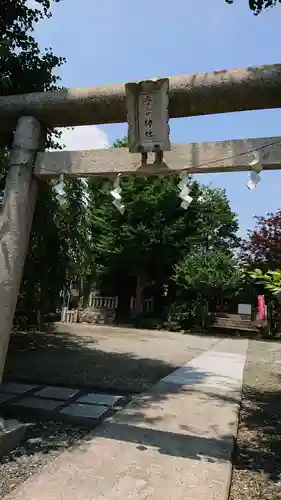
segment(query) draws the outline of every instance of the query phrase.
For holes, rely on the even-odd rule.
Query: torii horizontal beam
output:
[[[57,178],[63,173],[66,177],[70,177],[115,176],[119,173],[135,175],[146,175],[175,173],[184,169],[189,173],[202,173],[246,171],[250,169],[249,164],[254,158],[253,151],[258,151],[264,170],[276,170],[281,169],[281,137],[265,138],[211,142],[194,143],[172,146],[172,150],[164,153],[164,163],[153,163],[155,157],[151,154],[148,158],[148,164],[141,164],[141,155],[129,153],[127,148],[111,148],[99,150],[71,151],[61,151],[38,153],[34,171],[35,176],[41,178]]]
[[[208,72],[170,77],[169,108],[169,116],[173,118],[259,109],[281,108],[281,64]],[[94,87],[62,90],[0,97],[0,132],[8,132],[14,129],[18,118],[22,116],[33,116],[45,127],[59,127],[126,122],[125,83]]]

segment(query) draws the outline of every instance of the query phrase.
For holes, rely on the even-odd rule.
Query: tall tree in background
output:
[[[207,312],[210,299],[218,297],[226,297],[233,296],[238,292],[241,285],[243,272],[239,267],[236,259],[230,249],[222,248],[217,245],[212,248],[195,248],[185,254],[184,258],[175,267],[175,281],[184,293],[190,291],[196,292],[198,306],[197,309],[201,317],[201,326],[203,331],[205,327],[205,317]]]
[[[89,206],[91,222],[90,226],[95,250],[95,260],[100,281],[107,292],[114,293],[119,296],[119,308],[125,310],[129,307],[130,296],[136,296],[136,311],[141,313],[145,289],[149,286],[160,289],[169,279],[173,266],[180,254],[182,246],[189,244],[183,237],[183,231],[186,225],[191,224],[195,227],[191,219],[187,219],[179,207],[177,187],[178,181],[176,177],[130,177],[122,179],[122,195],[126,208],[124,216],[120,215],[112,205],[112,200],[110,196],[111,181],[101,181],[100,185],[90,183],[89,188],[91,192]],[[128,147],[127,137],[114,142],[113,147]],[[191,227],[189,233],[193,233]]]
[[[281,0],[247,0],[249,4],[249,8],[253,11],[255,15],[259,15],[262,10],[272,7],[274,7],[279,3],[281,3]],[[235,3],[235,0],[225,0],[228,4],[232,4]]]
[[[16,94],[57,89],[56,84],[59,79],[52,71],[58,67],[64,62],[63,58],[55,56],[50,48],[42,54],[33,34],[36,24],[45,17],[51,17],[51,3],[57,3],[61,0],[34,0],[31,7],[27,0],[1,0],[0,11],[0,40],[2,48],[1,59],[1,95]]]
[[[278,210],[275,214],[271,213],[264,217],[260,216],[256,218],[256,225],[254,230],[248,232],[248,239],[243,242],[242,251],[242,257],[244,261],[249,267],[253,268],[255,267],[260,268],[264,271],[277,269],[281,269],[281,210]]]
[[[16,313],[16,322],[20,325],[31,325],[37,324],[38,328],[42,331],[47,313],[55,312],[59,302],[60,292],[66,278],[67,258],[67,240],[63,238],[63,233],[58,219],[59,205],[52,186],[44,181],[40,181],[39,188],[39,195],[36,202],[36,209],[32,227],[29,249],[26,261]]]
[[[41,19],[51,17],[51,4],[61,0],[35,0],[31,3],[26,0],[1,0],[0,7],[0,95],[16,94],[52,90],[56,89],[59,78],[53,73],[65,60],[54,55],[51,49],[46,50],[42,53],[33,35],[34,28]],[[54,308],[53,299],[58,297],[57,292],[62,278],[63,270],[62,245],[55,215],[58,207],[52,183],[39,184],[39,191],[31,233],[29,252],[26,263],[17,310],[18,321],[24,317],[33,323],[35,316],[42,325],[44,313]],[[12,139],[12,134],[3,134],[0,138],[0,164],[1,168],[0,185],[0,195],[3,195],[6,171]],[[56,146],[49,136],[48,145]]]
[[[112,186],[112,180],[89,181],[88,225],[90,233],[90,243],[98,281],[104,294],[118,295],[121,302],[128,305],[130,296],[135,295],[137,312],[141,312],[145,289],[149,289],[154,296],[160,293],[163,295],[163,288],[168,284],[169,293],[173,291],[174,283],[171,279],[174,272],[174,266],[193,248],[203,248],[211,249],[215,246],[222,249],[229,249],[236,245],[237,218],[231,210],[225,194],[222,190],[201,187],[198,183],[190,180],[190,185],[194,200],[186,212],[180,206],[178,183],[179,179],[175,176],[132,177],[121,179],[122,195],[126,208],[124,216],[120,215],[112,205],[110,193]],[[125,139],[114,142],[114,147],[121,147],[128,144]]]
[[[256,217],[256,225],[253,231],[248,231],[248,239],[243,242],[241,255],[244,262],[249,271],[249,276],[251,277],[250,284],[256,295],[264,294],[267,303],[270,321],[271,333],[275,334],[280,332],[281,319],[280,310],[280,294],[275,295],[275,288],[279,286],[279,280],[281,265],[281,210],[279,209],[276,213],[272,213],[265,216]],[[256,273],[255,269],[260,269]]]
[[[87,196],[87,182],[83,179],[77,179],[65,182],[62,196],[58,196],[61,201],[58,213],[58,219],[60,231],[60,235],[65,244],[64,267],[66,271],[65,278],[65,290],[68,295],[70,292],[70,284],[74,278],[79,287],[79,296],[83,298],[84,305],[88,305],[89,287],[92,281],[93,267],[92,256],[90,252],[88,222],[87,213],[88,209]]]
[[[136,308],[140,313],[144,289],[149,285],[156,283],[165,284],[184,245],[189,245],[186,235],[196,231],[194,220],[180,209],[177,194],[177,185],[178,181],[175,177],[161,178],[157,177],[141,178],[128,177],[122,180],[122,195],[126,208],[124,216],[120,215],[112,205],[110,193],[112,182],[106,180],[98,184],[89,182],[89,224],[93,249],[99,280],[102,285],[104,292],[119,295],[120,301],[128,301],[131,295],[136,296]],[[186,226],[190,227],[184,236]]]

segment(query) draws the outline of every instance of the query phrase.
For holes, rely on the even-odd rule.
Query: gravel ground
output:
[[[230,500],[281,500],[281,344],[250,341],[247,362],[244,377],[244,387],[237,446],[234,462],[234,466]]]
[[[208,338],[162,332],[155,332],[124,329],[75,328],[74,331],[44,334],[32,333],[24,334],[20,333],[12,335],[5,371],[5,378],[31,382],[84,387],[99,387],[106,390],[137,392],[144,390],[175,369],[213,346],[219,339]],[[88,433],[89,429],[57,422],[38,422],[29,425],[25,442],[6,457],[0,459],[0,498],[2,498],[39,469],[66,449],[80,440]]]
[[[235,455],[230,500],[281,500],[281,343],[273,343],[250,341],[244,377],[244,387],[237,446]],[[194,341],[188,347],[187,338],[182,342],[182,353],[173,360],[169,351],[169,338],[163,339],[166,344],[162,352],[156,351],[158,359],[148,358],[146,351],[148,347],[146,343],[149,338],[142,337],[137,339],[133,336],[133,343],[122,335],[118,342],[118,336],[112,337],[106,346],[107,337],[90,339],[83,335],[80,340],[69,337],[62,339],[47,337],[40,339],[40,346],[42,353],[39,357],[42,363],[44,355],[46,360],[42,371],[39,361],[36,365],[36,373],[44,374],[46,363],[53,367],[45,376],[58,378],[65,373],[65,365],[62,361],[61,350],[68,343],[67,361],[71,363],[76,356],[76,379],[88,382],[87,373],[92,373],[90,383],[96,382],[97,378],[107,387],[108,383],[114,387],[114,381],[123,388],[128,386],[130,377],[134,374],[134,384],[139,389],[154,382],[156,378],[172,370],[179,362],[181,356],[186,362],[214,343],[214,339],[206,339],[205,345]],[[26,441],[9,455],[0,461],[0,498],[9,493],[19,484],[67,448],[78,442],[87,434],[88,430],[84,428],[57,422],[30,423]],[[24,353],[24,363],[32,367],[31,376],[35,366],[31,361],[36,359],[31,353],[38,354],[38,336],[34,339],[37,344],[26,347],[26,338],[22,337],[16,339],[12,354],[13,362],[20,356],[22,347]],[[77,358],[77,342],[83,355]],[[140,346],[143,341],[146,349],[141,353]],[[95,343],[94,355],[92,351],[91,343]],[[51,362],[58,359],[62,364]],[[128,351],[134,344],[135,350]],[[123,349],[125,341],[128,349]]]
[[[212,347],[219,340],[208,337],[199,337],[166,332],[155,332],[142,330],[100,327],[102,328],[76,325],[65,332],[43,334],[39,333],[17,333],[12,335],[3,379],[27,382],[70,386],[119,391],[124,393],[141,392],[149,387],[178,367],[196,357],[203,351]]]
[[[0,459],[0,497],[1,499],[29,477],[40,469],[50,460],[54,458],[84,437],[89,431],[89,429],[64,423],[63,422],[47,422],[29,423],[25,441],[8,455]]]

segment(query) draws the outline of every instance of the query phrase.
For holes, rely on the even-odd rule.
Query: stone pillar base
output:
[[[26,425],[21,423],[16,420],[4,420],[0,417],[0,457],[4,456],[10,452],[23,440],[25,433],[26,429]]]

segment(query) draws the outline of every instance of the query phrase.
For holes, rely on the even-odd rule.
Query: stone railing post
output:
[[[13,143],[10,165],[6,180],[2,209],[0,215],[0,385],[2,378],[6,357],[17,301],[28,245],[34,210],[37,191],[37,183],[31,177],[37,151],[42,145],[42,132],[40,124],[35,118],[27,116],[19,118],[17,125]]]

